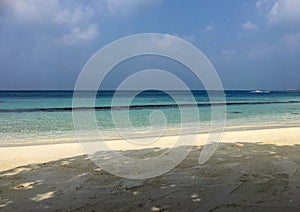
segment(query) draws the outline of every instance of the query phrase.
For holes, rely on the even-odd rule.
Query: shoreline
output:
[[[33,146],[45,145],[62,144],[70,144],[79,143],[78,139],[75,131],[68,131],[67,133],[73,137],[65,137],[63,136],[58,138],[44,139],[32,139],[19,142],[9,142],[4,144],[0,142],[0,148],[7,147]],[[272,123],[257,125],[239,125],[241,126],[233,125],[225,126],[223,133],[228,132],[250,131],[257,130],[273,129],[290,128],[295,128],[300,127],[300,122],[285,122],[287,123],[277,124]],[[194,135],[198,134],[201,135],[208,134],[208,131],[193,132],[189,131],[187,126],[180,135],[184,136],[189,135]],[[109,137],[105,136],[105,135],[110,133],[110,131],[104,131],[104,135],[105,141],[120,141],[124,139],[119,137],[113,136],[115,137]],[[133,139],[141,139],[145,138],[158,137],[155,135],[153,136],[149,136],[145,137],[141,136],[131,137]],[[167,137],[178,136],[175,134],[170,133],[170,134],[161,135],[160,137]],[[170,128],[165,131],[170,132],[173,130],[177,131],[179,129],[175,127],[174,128]],[[93,137],[86,138],[91,140],[96,139]]]
[[[72,157],[81,156],[85,154],[79,142],[69,142],[65,143],[55,143],[19,145],[11,146],[0,146],[0,153],[0,172],[21,166],[28,165],[32,163],[44,163],[56,160]],[[291,145],[300,144],[300,126],[291,127],[285,126],[286,127],[267,128],[246,130],[224,131],[220,144],[225,143],[234,143],[238,142],[247,143],[260,143],[273,144],[278,146],[283,145]],[[135,145],[122,140],[111,140],[107,141],[109,146],[113,149],[118,151],[137,150],[142,150],[148,148],[166,148],[171,147],[178,136],[162,136],[158,145],[154,144],[146,145]],[[208,136],[207,132],[202,134],[189,134],[181,135],[186,139],[197,139],[193,146],[203,146]]]

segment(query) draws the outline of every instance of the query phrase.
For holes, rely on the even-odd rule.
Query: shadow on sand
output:
[[[300,175],[298,171],[300,163],[300,145],[286,146],[278,146],[269,144],[251,143],[221,143],[213,156],[205,165],[199,165],[197,161],[202,147],[195,147],[181,164],[166,174],[155,178],[143,180],[130,180],[117,177],[104,171],[99,168],[85,156],[64,159],[47,163],[24,166],[6,171],[0,173],[0,210],[7,211],[31,210],[38,211],[164,211],[194,211],[253,210],[300,210]],[[135,154],[135,151],[125,153],[128,155]],[[147,152],[154,150],[148,148]]]

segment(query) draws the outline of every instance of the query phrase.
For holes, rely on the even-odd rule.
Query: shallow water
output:
[[[115,130],[116,126],[112,118],[112,110],[119,121],[117,127],[129,132],[132,130],[132,135],[137,134],[134,132],[145,132],[151,128],[151,114],[158,109],[161,113],[157,116],[156,124],[157,129],[163,126],[164,120],[166,121],[166,135],[177,134],[180,128],[184,128],[186,132],[192,133],[196,132],[192,127],[196,125],[200,126],[197,132],[205,132],[209,131],[209,127],[211,115],[210,103],[216,107],[220,107],[220,102],[210,102],[206,92],[204,91],[193,91],[194,98],[196,99],[196,105],[191,105],[192,103],[184,91],[174,91],[169,94],[158,91],[151,91],[143,92],[136,96],[131,102],[129,111],[130,125],[128,121],[123,115],[126,111],[126,103],[132,92],[128,91],[122,92],[120,96],[115,98],[112,106],[114,91],[103,91],[98,93],[95,101],[96,113],[95,111],[97,125],[102,130],[103,134],[106,138],[115,138],[119,136]],[[0,138],[1,144],[51,142],[67,142],[75,140],[75,135],[72,114],[72,103],[73,91],[0,91]],[[254,93],[250,91],[225,91],[226,98],[227,120],[226,126],[229,128],[234,127],[253,127],[277,125],[299,125],[300,111],[300,91],[274,91],[267,93]],[[84,107],[84,100],[91,97],[89,92],[83,92],[82,98]],[[86,113],[86,108],[85,110],[78,108],[74,113]],[[196,117],[192,111],[196,108],[199,113],[200,117]],[[183,117],[178,105],[183,107],[185,112]],[[217,91],[216,96],[221,95]]]

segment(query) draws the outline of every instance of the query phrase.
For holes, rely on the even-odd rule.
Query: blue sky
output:
[[[211,60],[221,79],[225,89],[277,89],[300,88],[300,0],[230,0],[226,1],[212,0],[203,1],[193,0],[188,1],[170,0],[107,0],[73,1],[51,0],[47,1],[35,0],[0,0],[0,89],[73,89],[74,85],[82,67],[93,54],[106,44],[119,38],[133,34],[149,32],[164,33],[180,37],[190,42],[196,46]]]

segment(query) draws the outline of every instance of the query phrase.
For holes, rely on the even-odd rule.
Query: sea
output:
[[[120,95],[114,97],[115,91],[98,91],[95,100],[95,107],[85,107],[84,102],[81,107],[72,108],[73,96],[73,91],[44,91],[0,91],[0,146],[22,145],[26,145],[50,143],[58,143],[77,142],[76,132],[73,121],[72,113],[84,113],[91,110],[95,112],[96,124],[103,133],[106,139],[120,139],[117,129],[121,127],[124,131],[139,132],[139,135],[144,136],[149,134],[142,134],[152,128],[151,115],[154,111],[159,111],[158,116],[163,116],[162,126],[165,130],[163,135],[172,135],[177,133],[179,128],[188,133],[207,133],[210,129],[212,107],[225,107],[226,119],[225,131],[236,130],[247,130],[251,129],[283,127],[300,126],[300,90],[278,91],[232,91],[234,90],[223,91],[227,102],[211,102],[211,101],[206,91],[191,91],[196,102],[191,103],[185,91],[171,91],[167,93],[162,91],[154,90],[143,91],[133,93],[139,93],[132,99],[130,99],[130,105],[127,105],[127,98],[132,98],[132,91],[122,91]],[[117,112],[128,111],[129,116],[129,120],[116,124],[112,116],[112,112]],[[185,110],[198,110],[199,116],[195,118],[194,114],[184,113],[185,117],[183,119],[179,105],[187,109]],[[82,98],[94,98],[87,90]],[[196,124],[201,127],[196,130],[189,131]],[[118,121],[126,120],[119,116]],[[118,98],[116,102],[114,98]],[[157,127],[160,127],[158,122]]]

